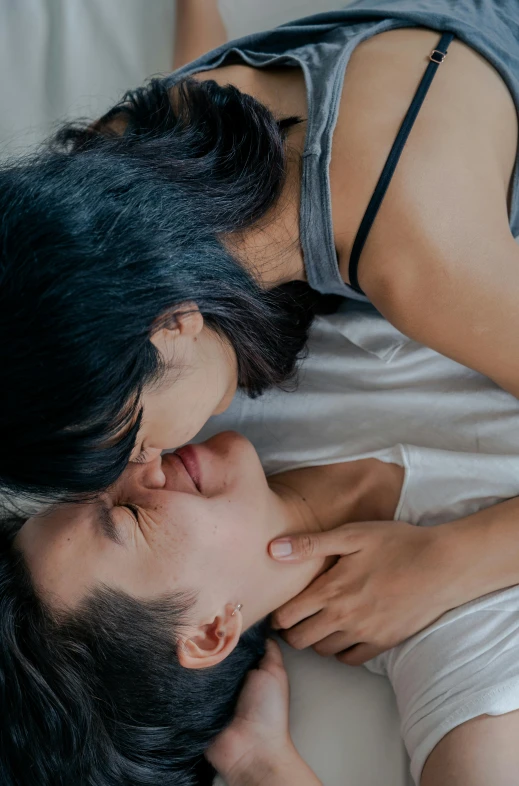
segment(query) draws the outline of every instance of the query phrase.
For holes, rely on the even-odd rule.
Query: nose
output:
[[[155,457],[146,461],[146,463],[138,466],[138,471],[139,479],[143,486],[149,489],[159,489],[164,487],[166,483],[166,477],[162,468],[162,462],[161,451],[155,449],[156,453]]]

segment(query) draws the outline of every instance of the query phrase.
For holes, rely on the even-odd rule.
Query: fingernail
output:
[[[276,558],[281,558],[286,557],[291,555],[293,550],[291,541],[288,539],[280,539],[272,543],[270,548],[272,556]]]

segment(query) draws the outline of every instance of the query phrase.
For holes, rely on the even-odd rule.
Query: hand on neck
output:
[[[269,483],[273,496],[273,503],[269,525],[271,539],[298,533],[317,533],[329,530],[354,521],[385,520],[393,518],[402,487],[403,469],[399,466],[372,459],[362,460],[300,469],[271,476]],[[251,581],[251,572],[246,572],[235,598],[244,603],[243,616],[247,627],[290,600],[305,589],[312,581],[334,563],[335,558],[318,558],[298,563],[279,563],[267,554],[257,584]]]

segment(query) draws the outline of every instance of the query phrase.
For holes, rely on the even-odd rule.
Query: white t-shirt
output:
[[[404,468],[404,479],[394,518],[422,526],[431,526],[460,518],[515,496],[519,496],[519,456],[463,453],[400,444],[390,448],[352,456],[346,454],[342,457],[336,456],[330,461],[324,458],[310,459],[287,466],[285,470],[367,458],[375,458],[386,463],[396,464]]]
[[[482,376],[403,336],[372,309],[346,303],[340,313],[316,321],[297,391],[289,393],[272,392],[254,401],[238,395],[227,413],[212,420],[204,430],[201,439],[226,428],[234,428],[252,439],[268,473],[371,456],[405,467],[405,477],[395,517],[419,525],[433,525],[458,518],[519,494],[519,402]],[[412,776],[418,785],[425,761],[439,740],[458,725],[483,714],[498,715],[519,709],[519,586],[477,599],[448,613],[430,627],[366,664],[371,671],[388,676],[396,695],[403,738],[410,756]]]
[[[211,419],[198,439],[231,427],[249,437],[257,449],[268,474],[304,466],[332,463],[378,454],[382,461],[388,448],[392,459],[406,468],[406,481],[397,517],[412,523],[437,523],[462,516],[519,493],[519,401],[486,378],[403,336],[373,309],[348,302],[338,314],[317,319],[312,330],[308,356],[302,364],[298,389],[292,392],[271,391],[254,401],[239,393],[226,413]],[[395,451],[394,446],[403,443],[408,445]]]
[[[202,432],[204,436],[231,427],[243,433],[253,441],[269,474],[310,458],[333,460],[334,456],[357,455],[402,443],[471,453],[519,455],[519,402],[486,378],[405,337],[369,307],[346,303],[342,311],[329,317],[318,317],[312,330],[308,357],[302,364],[299,387],[293,392],[270,391],[255,401],[238,394],[227,413],[212,419]]]

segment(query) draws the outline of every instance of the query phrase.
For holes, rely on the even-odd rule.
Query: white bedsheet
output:
[[[0,155],[23,150],[44,138],[58,120],[79,114],[94,117],[110,106],[126,89],[137,85],[151,74],[169,71],[172,55],[174,0],[0,0]],[[298,748],[327,786],[408,786],[407,759],[399,735],[399,721],[388,681],[367,672],[321,659],[312,652],[298,653],[285,649],[292,689],[292,730]],[[290,19],[330,9],[340,4],[326,0],[222,0],[221,6],[231,37],[274,26]]]

